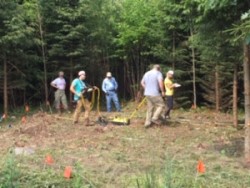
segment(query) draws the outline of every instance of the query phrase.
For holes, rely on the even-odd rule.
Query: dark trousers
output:
[[[166,96],[166,111],[165,116],[170,116],[170,112],[173,108],[173,96]]]

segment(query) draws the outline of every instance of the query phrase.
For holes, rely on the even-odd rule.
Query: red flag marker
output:
[[[47,155],[45,161],[46,163],[50,165],[53,164],[54,160],[53,162],[53,159],[51,155]]]
[[[70,179],[72,175],[72,170],[71,166],[66,166],[68,167],[65,167],[64,173],[64,177],[68,179]]]
[[[27,116],[23,116],[21,120],[21,122],[25,124],[27,122],[26,117]]]
[[[204,163],[200,160],[199,159],[197,166],[197,172],[200,173],[205,173],[205,167]]]

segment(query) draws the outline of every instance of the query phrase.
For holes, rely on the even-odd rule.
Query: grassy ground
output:
[[[91,187],[114,188],[137,187],[144,188],[167,187],[171,188],[178,187],[203,187],[220,188],[224,187],[245,188],[250,187],[250,170],[244,167],[242,163],[244,140],[244,130],[237,130],[232,127],[232,118],[230,114],[215,113],[211,111],[187,111],[177,110],[173,112],[172,119],[162,126],[157,126],[147,129],[143,128],[145,110],[141,109],[136,118],[131,120],[131,126],[114,126],[110,124],[103,126],[98,125],[87,127],[80,125],[73,125],[70,119],[72,114],[64,114],[59,120],[53,115],[40,112],[27,117],[27,123],[21,123],[17,120],[11,124],[10,129],[7,122],[1,122],[0,137],[1,148],[0,153],[0,187],[19,187],[23,188],[32,187]],[[73,170],[73,176],[70,180],[63,177],[65,166],[71,166]],[[199,159],[205,163],[206,170],[204,174],[197,173],[196,167]],[[14,150],[18,148],[24,148],[35,153],[29,154],[14,155]],[[45,158],[50,153],[54,161],[52,165],[45,164]],[[97,120],[96,114],[92,113],[92,121]],[[133,106],[126,108],[126,111],[131,111]],[[124,111],[121,116],[129,116]],[[110,114],[102,114],[108,116]]]

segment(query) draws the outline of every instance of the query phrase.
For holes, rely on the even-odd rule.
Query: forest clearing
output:
[[[250,0],[84,0],[0,0],[0,188],[80,188],[84,187],[113,188],[232,188],[250,188]],[[117,121],[130,122],[129,126],[119,125],[97,121],[100,116],[98,112],[100,106],[102,116]],[[147,102],[132,118],[131,113],[138,107],[144,96]],[[160,119],[164,115],[165,121],[161,126]],[[95,102],[94,110],[90,113],[92,106]],[[59,116],[63,107],[65,112]]]
[[[145,129],[143,125],[145,114],[144,106],[131,121],[130,126],[120,126],[109,124],[103,127],[95,122],[94,126],[72,125],[71,114],[64,114],[60,120],[57,115],[44,112],[40,112],[27,116],[27,122],[15,121],[10,128],[8,122],[2,122],[0,132],[1,149],[0,153],[1,163],[1,174],[0,181],[5,183],[0,186],[5,187],[110,187],[226,187],[245,188],[250,187],[249,169],[243,166],[244,130],[238,130],[233,127],[231,114],[216,113],[208,110],[175,110],[172,119],[163,125]],[[64,177],[64,171],[67,166],[72,167],[72,175],[70,179]],[[199,172],[197,165],[200,159],[205,165],[204,173]],[[126,116],[133,108],[133,103],[120,114]],[[91,119],[94,123],[98,118],[93,111]],[[48,154],[52,158],[51,162],[45,161]],[[103,116],[111,116],[108,114],[103,112]]]

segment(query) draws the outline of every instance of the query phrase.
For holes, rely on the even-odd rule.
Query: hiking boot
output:
[[[85,119],[84,124],[86,126],[93,126],[95,124],[91,124],[89,119]]]
[[[150,123],[145,123],[144,125],[145,130],[146,129],[152,126],[152,125],[151,121]]]
[[[166,114],[165,119],[170,119],[170,117],[171,116],[167,115]]]
[[[89,119],[85,119],[84,121],[84,125],[87,126],[88,126],[89,122]]]
[[[157,125],[161,125],[161,121],[159,120],[151,120],[152,123]]]
[[[147,129],[151,127],[151,123],[150,124],[146,124],[145,123],[144,128]]]
[[[166,116],[162,115],[158,118],[162,121],[165,121],[166,120]]]

